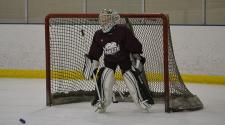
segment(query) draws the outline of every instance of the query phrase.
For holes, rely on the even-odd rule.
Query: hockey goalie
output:
[[[86,79],[90,79],[92,78],[96,80],[96,95],[92,101],[91,105],[95,107],[97,112],[106,112],[107,107],[112,103],[113,93],[113,86],[115,82],[114,74],[118,65],[121,70],[123,77],[124,81],[135,104],[140,108],[145,111],[149,109],[154,103],[153,99],[146,80],[143,66],[145,61],[144,57],[141,56],[142,52],[142,45],[133,33],[131,29],[130,29],[124,24],[117,24],[120,18],[119,14],[115,11],[111,9],[105,9],[100,12],[99,17],[99,21],[101,29],[96,31],[93,37],[93,40],[89,52],[85,56],[85,61],[84,68],[83,72]],[[104,54],[104,67],[99,68],[98,59]]]

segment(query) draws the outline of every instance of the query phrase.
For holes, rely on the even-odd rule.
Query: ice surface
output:
[[[204,109],[202,110],[190,112],[168,113],[164,113],[164,104],[158,104],[154,105],[149,113],[145,113],[140,111],[133,103],[113,103],[109,108],[107,113],[102,113],[102,114],[94,112],[94,110],[91,106],[89,102],[68,104],[49,107],[45,106],[46,100],[45,92],[46,94],[45,85],[45,79],[0,79],[0,125],[20,125],[19,119],[22,118],[26,121],[26,125],[150,125],[163,125],[167,124],[168,125],[225,125],[225,86],[219,85],[195,84],[187,84],[188,88],[201,99],[204,105]]]

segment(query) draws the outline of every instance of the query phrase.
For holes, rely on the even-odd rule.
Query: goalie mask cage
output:
[[[47,105],[52,105],[86,101],[91,101],[95,92],[95,84],[93,80],[85,80],[82,73],[84,62],[84,56],[88,51],[92,41],[92,38],[96,30],[101,29],[98,20],[98,14],[49,14],[45,20],[46,54],[46,81],[47,101]],[[185,85],[181,77],[175,60],[170,32],[168,16],[161,14],[120,14],[121,18],[118,23],[127,24],[133,31],[135,35],[143,45],[143,55],[146,59],[145,67],[145,71],[149,87],[153,95],[155,100],[163,100],[158,102],[165,102],[165,112],[202,109],[203,105],[197,96],[192,94]],[[130,96],[127,88],[123,81],[121,73],[117,70],[115,74],[116,79],[117,79],[113,89],[117,99],[123,101],[119,95],[118,92],[122,93],[126,101],[130,101]],[[102,56],[100,59],[100,66],[103,66]]]

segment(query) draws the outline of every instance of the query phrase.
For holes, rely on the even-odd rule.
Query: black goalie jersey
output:
[[[95,32],[93,39],[92,44],[89,51],[89,54],[88,54],[91,59],[98,60],[104,52],[104,60],[105,62],[116,63],[127,61],[128,61],[129,63],[130,59],[129,57],[130,53],[134,53],[141,54],[142,52],[142,46],[138,39],[135,37],[130,29],[128,29],[126,25],[124,25],[118,24],[114,26],[111,31],[107,33],[103,33],[102,30],[99,30]]]

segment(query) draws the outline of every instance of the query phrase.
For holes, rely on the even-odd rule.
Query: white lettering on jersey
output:
[[[115,42],[110,42],[112,43],[107,43],[103,49],[104,49],[104,54],[107,55],[113,55],[117,53],[119,50],[120,52],[120,46],[116,44],[118,43]]]

